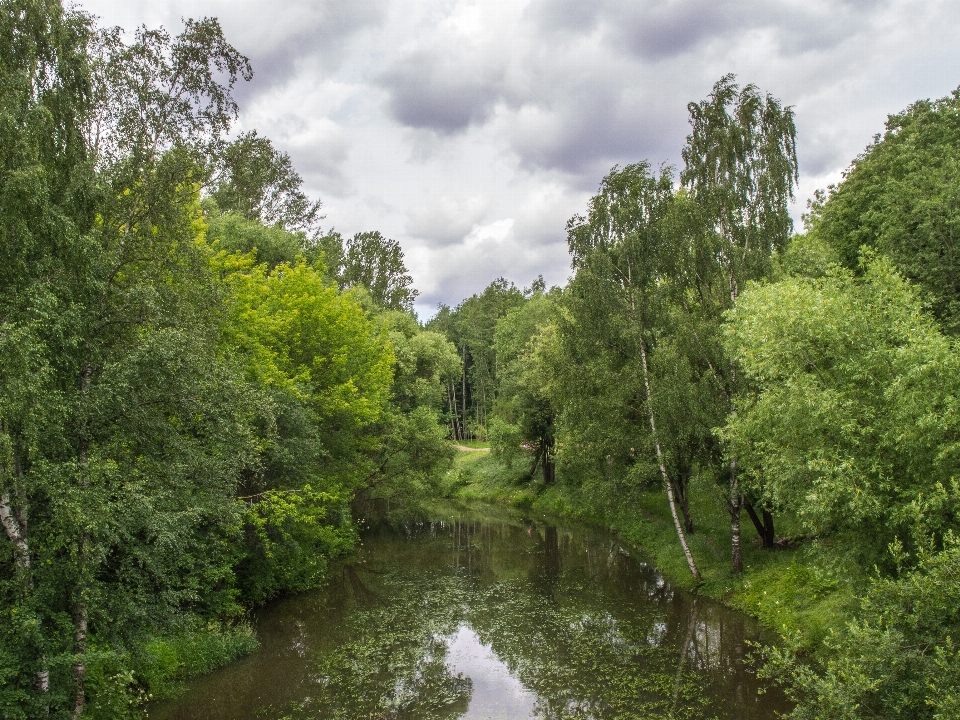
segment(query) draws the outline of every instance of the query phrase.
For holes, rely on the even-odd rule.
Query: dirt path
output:
[[[457,444],[459,445],[454,446],[459,450],[465,452],[488,452],[491,448],[472,448],[464,446]]]

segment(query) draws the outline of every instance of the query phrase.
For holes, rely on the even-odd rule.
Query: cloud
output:
[[[496,10],[485,14],[478,3],[461,2],[439,7],[447,9],[428,31],[422,33],[418,42],[404,47],[377,77],[376,82],[387,94],[387,109],[396,121],[407,127],[430,130],[447,135],[460,132],[473,125],[484,123],[490,116],[495,106],[504,96],[505,73],[513,54],[503,47],[505,39],[496,35],[495,28],[504,20]]]
[[[504,218],[482,225],[475,226],[460,244],[439,249],[420,249],[408,257],[415,278],[426,275],[430,281],[416,284],[421,293],[416,306],[422,318],[431,316],[438,303],[455,304],[472,294],[481,292],[495,278],[504,277],[520,287],[527,286],[539,275],[543,275],[548,284],[562,284],[566,279],[569,267],[565,243],[555,242],[548,245],[535,245],[527,242],[517,233],[515,219]]]
[[[484,122],[490,115],[500,95],[498,72],[477,58],[451,58],[443,59],[432,53],[417,52],[409,55],[392,67],[379,78],[379,84],[387,91],[389,111],[397,121],[409,127],[430,129],[443,134],[457,133],[474,124]]]
[[[470,197],[458,198],[447,196],[432,198],[430,202],[415,207],[409,211],[405,231],[412,237],[426,241],[429,245],[442,247],[462,242],[471,230],[478,225],[486,213],[489,203],[480,195]]]
[[[646,60],[661,60],[685,54],[708,42],[734,34],[739,34],[764,23],[769,3],[739,0],[658,0],[654,2],[616,4],[606,18],[612,34],[634,54]]]
[[[656,164],[678,155],[684,117],[683,110],[661,108],[655,99],[634,96],[620,89],[598,86],[577,88],[575,101],[552,108],[526,106],[504,123],[513,149],[526,167],[556,169],[582,177],[591,185],[617,161],[648,158]]]
[[[312,194],[323,198],[327,222],[347,234],[376,228],[401,242],[425,307],[440,301],[455,304],[502,274],[522,286],[542,272],[550,282],[561,282],[569,271],[563,223],[582,210],[611,165],[640,161],[679,163],[688,127],[686,103],[704,99],[719,76],[735,71],[741,83],[752,82],[796,109],[801,179],[797,205],[800,210],[813,190],[833,181],[883,126],[884,118],[920,98],[944,96],[960,82],[960,48],[952,37],[960,21],[960,3],[950,0],[516,0],[510,3],[481,0],[294,0],[267,7],[262,0],[177,0],[153,4],[143,0],[87,0],[87,8],[124,27],[164,24],[175,31],[182,17],[219,16],[228,39],[253,61],[256,79],[238,91],[242,129],[256,129],[289,153]]]

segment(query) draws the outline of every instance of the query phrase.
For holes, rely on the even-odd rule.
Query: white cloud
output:
[[[567,277],[564,220],[585,208],[588,197],[610,166],[642,160],[678,163],[687,129],[687,102],[703,99],[719,76],[731,71],[796,108],[801,174],[796,216],[814,190],[838,179],[841,172],[883,126],[884,118],[917,99],[944,96],[960,83],[960,47],[953,36],[960,23],[960,4],[949,0],[533,0],[291,0],[282,4],[251,0],[177,0],[160,4],[136,0],[89,0],[83,5],[111,23],[179,26],[179,17],[219,15],[228,38],[254,62],[255,81],[239,91],[243,128],[255,128],[289,153],[312,191],[324,199],[327,222],[346,233],[377,228],[402,243],[425,309],[440,301],[453,304],[502,275],[522,286],[542,272],[550,283]]]

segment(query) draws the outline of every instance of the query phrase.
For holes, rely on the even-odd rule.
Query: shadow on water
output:
[[[654,568],[629,556],[611,535],[481,507],[441,509],[422,518],[371,523],[357,559],[334,575],[325,589],[282,600],[263,610],[257,619],[260,651],[192,684],[180,700],[150,708],[154,720],[228,720],[296,718],[381,719],[582,718],[769,719],[790,708],[777,689],[765,689],[747,660],[748,642],[760,640],[757,626],[746,616],[671,588]]]

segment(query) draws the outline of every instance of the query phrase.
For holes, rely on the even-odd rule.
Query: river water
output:
[[[357,560],[336,570],[325,588],[272,603],[256,617],[259,651],[191,684],[181,699],[150,708],[152,720],[269,720],[309,718],[426,720],[539,718],[771,720],[790,707],[776,688],[764,688],[747,659],[761,633],[746,616],[672,588],[653,567],[627,553],[613,535],[483,506],[434,511],[422,519],[377,523],[366,530]]]

